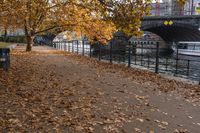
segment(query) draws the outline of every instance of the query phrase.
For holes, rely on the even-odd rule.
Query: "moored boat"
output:
[[[200,56],[200,42],[178,42],[178,44],[174,45],[172,45],[172,48],[176,54],[177,54],[177,53],[181,55],[194,56]]]

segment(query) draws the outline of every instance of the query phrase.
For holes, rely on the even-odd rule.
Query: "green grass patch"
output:
[[[8,43],[0,42],[0,48],[4,48],[9,46],[13,44]]]

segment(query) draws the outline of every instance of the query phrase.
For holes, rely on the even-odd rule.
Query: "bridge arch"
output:
[[[199,29],[200,19],[195,17],[194,18],[190,17],[186,18],[179,17],[175,18],[170,18],[162,17],[164,18],[154,17],[148,17],[150,18],[145,18],[142,22],[141,29],[144,31],[148,31],[158,35],[165,41],[167,42],[186,41],[200,41],[200,33]],[[167,21],[169,22],[170,20],[174,23],[171,25],[165,25],[164,22]]]

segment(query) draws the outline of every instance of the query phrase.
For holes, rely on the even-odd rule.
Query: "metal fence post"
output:
[[[70,48],[69,41],[67,41],[68,48],[68,52],[70,52]]]
[[[71,41],[69,41],[69,44],[68,44],[70,48],[70,52],[72,52],[72,48]]]
[[[101,61],[101,45],[98,41],[99,49],[99,61]]]
[[[84,40],[82,40],[82,54],[84,57]]]
[[[74,41],[72,41],[72,51],[74,54]]]
[[[155,69],[155,73],[158,73],[159,67],[159,42],[156,42],[156,62]]]
[[[112,63],[112,40],[110,43],[110,48],[109,52],[110,56],[110,63]]]
[[[141,46],[141,66],[143,66],[143,42],[140,42]]]
[[[62,52],[62,42],[60,40],[60,49]]]
[[[134,50],[135,54],[134,52],[135,58],[134,57],[135,62],[135,65],[137,65],[137,49],[136,51],[137,47],[137,42],[134,42],[134,48],[135,52]]]
[[[168,58],[166,58],[165,70],[167,71],[168,69]]]
[[[60,50],[60,40],[58,43],[58,50]]]
[[[178,74],[178,60],[179,56],[178,58],[179,51],[179,47],[178,49],[179,44],[177,44],[177,48],[176,59],[176,66],[175,75]]]
[[[90,51],[89,55],[91,59],[92,54],[91,49],[92,51],[91,43],[89,43],[89,49],[90,47],[89,51],[90,49],[89,53]]]
[[[79,41],[77,39],[77,54],[79,54]]]
[[[63,51],[65,51],[65,41],[63,41]]]
[[[128,67],[132,66],[131,65],[131,43],[129,41],[128,50]]]
[[[188,60],[187,63],[187,76],[189,76],[190,63],[190,60]]]

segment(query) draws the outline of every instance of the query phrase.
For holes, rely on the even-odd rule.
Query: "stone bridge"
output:
[[[156,34],[161,37],[164,41],[169,42],[188,41],[200,41],[200,15],[190,15],[186,16],[148,16],[143,18],[142,21],[141,30],[146,31],[148,31]],[[48,42],[52,42],[56,35],[54,35],[50,34],[45,37]],[[57,34],[60,33],[59,31]]]
[[[141,29],[144,31],[148,31],[154,33],[158,35],[162,38],[167,42],[182,41],[200,41],[200,15],[191,15],[187,16],[152,16],[144,17],[142,21]]]

